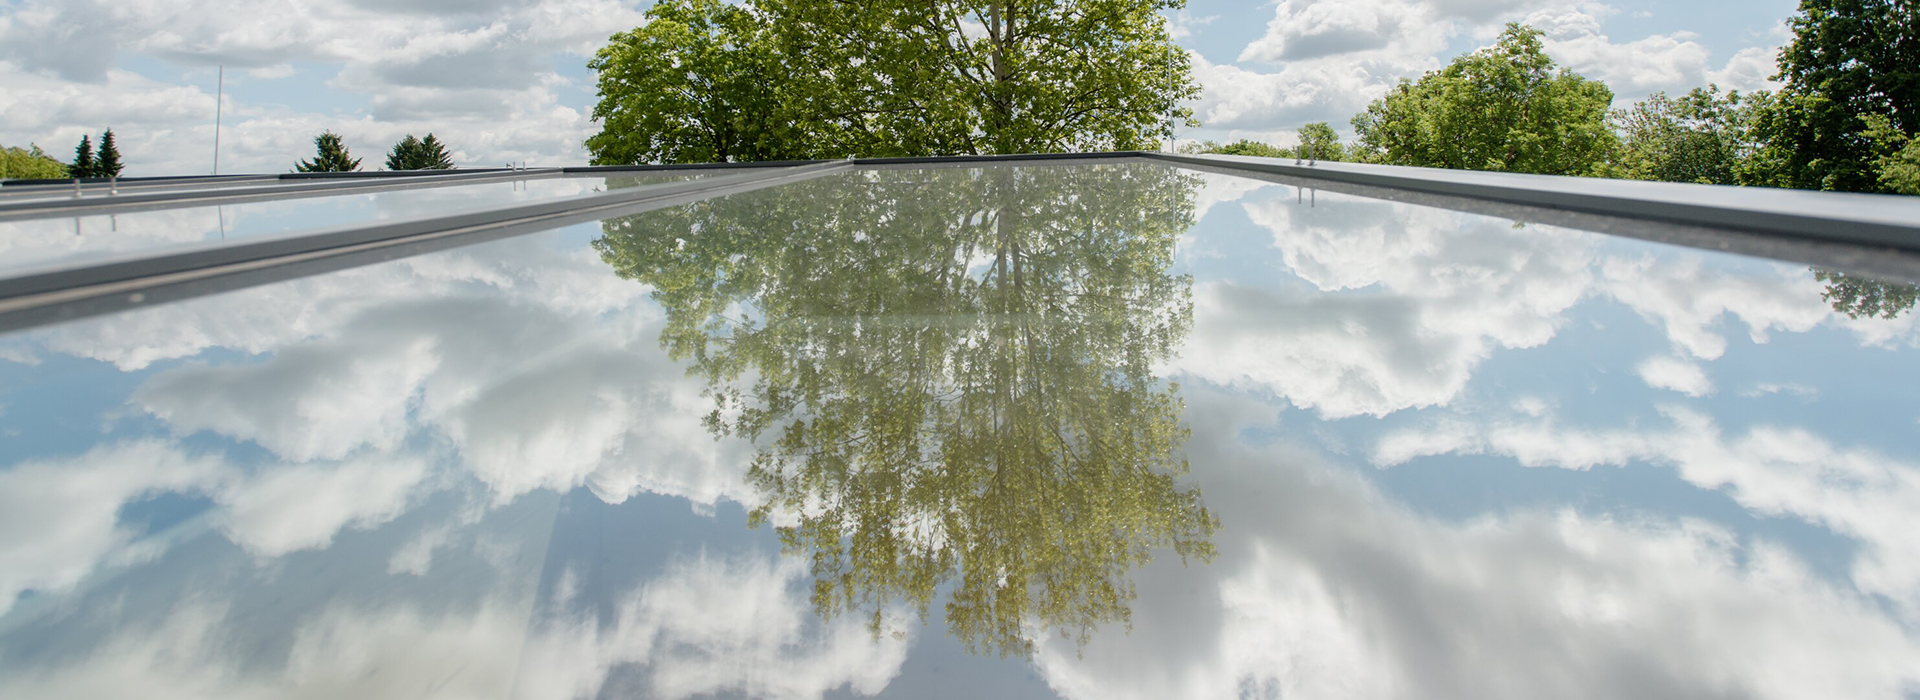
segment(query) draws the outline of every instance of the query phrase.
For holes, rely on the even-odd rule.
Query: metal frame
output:
[[[87,264],[36,270],[0,280],[0,332],[280,280],[592,220],[641,212],[856,169],[968,164],[1113,161],[1157,162],[1193,170],[1249,177],[1314,190],[1327,190],[1710,249],[1738,252],[1920,282],[1920,198],[1446,170],[1346,163],[1301,163],[1275,158],[1126,151],[1120,152],[849,159],[845,160],[576,167],[516,170],[338,173],[141,179],[118,185],[136,191],[112,196],[31,200],[25,194],[58,191],[63,185],[31,185],[0,195],[0,221],[97,215],[130,211],[561,176],[668,171],[739,171],[686,182],[647,186],[407,221],[349,227],[303,235],[171,249]]]

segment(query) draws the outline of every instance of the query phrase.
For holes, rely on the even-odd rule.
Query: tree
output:
[[[1676,99],[1660,91],[1634,105],[1631,109],[1615,112],[1612,118],[1625,139],[1604,172],[1607,176],[1633,179],[1729,185],[1742,184],[1747,160],[1759,146],[1752,134],[1759,115],[1770,104],[1771,96],[1763,92],[1744,96],[1736,91],[1721,92],[1716,84],[1704,89],[1697,88]]]
[[[345,172],[359,170],[361,159],[352,158],[340,135],[328,130],[315,137],[316,155],[312,160],[302,161],[296,164],[295,172]]]
[[[1340,142],[1338,134],[1326,122],[1317,122],[1305,125],[1298,133],[1300,143],[1295,147],[1295,156],[1327,161],[1341,161],[1346,159],[1346,150]]]
[[[89,136],[83,135],[82,141],[76,148],[74,161],[68,168],[71,178],[88,178],[96,176],[97,165],[91,140]]]
[[[1866,276],[1812,267],[1816,279],[1827,284],[1822,298],[1829,303],[1835,311],[1856,319],[1878,317],[1890,320],[1913,308],[1920,299],[1920,290],[1911,285],[1880,280]]]
[[[1217,522],[1179,478],[1185,471],[1179,391],[1152,374],[1183,340],[1191,321],[1190,278],[1170,274],[1176,240],[1192,224],[1196,177],[1165,165],[1134,163],[1065,168],[946,169],[857,173],[609,221],[594,246],[622,277],[649,285],[666,315],[661,346],[706,381],[715,404],[708,429],[758,446],[749,479],[767,499],[752,511],[753,523],[773,522],[787,552],[811,559],[816,610],[824,616],[858,615],[880,632],[881,612],[899,601],[926,612],[940,594],[950,632],[975,653],[1027,654],[1035,631],[1052,629],[1083,641],[1097,624],[1127,621],[1133,592],[1128,573],[1164,547],[1185,559],[1208,560]]]
[[[123,168],[112,131],[109,129],[104,132],[100,141],[98,155],[95,165],[95,177],[116,177],[122,172]]]
[[[819,146],[807,136],[825,127],[821,119],[807,120],[786,105],[789,77],[765,19],[750,9],[710,0],[662,0],[647,11],[648,22],[644,26],[614,35],[588,65],[598,73],[599,98],[592,115],[604,128],[585,142],[595,164],[677,163],[784,160],[810,158]]]
[[[1768,110],[1758,125],[1766,144],[1754,183],[1796,188],[1865,192],[1890,191],[1881,178],[1880,160],[1888,156],[1867,134],[1870,125],[1863,116],[1884,116],[1890,128],[1909,138],[1920,134],[1920,4],[1907,0],[1803,0],[1791,23],[1795,38],[1779,53],[1779,79],[1785,82],[1775,109]]]
[[[1861,116],[1866,128],[1863,133],[1878,155],[1872,163],[1881,191],[1898,194],[1920,195],[1920,138],[1911,137],[1899,131],[1885,115],[1871,114]]]
[[[876,0],[751,0],[735,9],[707,0],[669,0],[659,17],[675,24],[622,34],[591,64],[600,72],[602,132],[587,142],[597,162],[692,159],[707,153],[727,158],[907,156],[1146,148],[1170,134],[1175,121],[1192,118],[1177,102],[1198,94],[1186,52],[1173,44],[1159,11],[1184,6],[1184,0]]]
[[[36,145],[30,145],[30,150],[13,147],[0,147],[0,179],[57,179],[70,177],[67,165],[47,155]]]
[[[1352,121],[1358,135],[1358,156],[1366,160],[1402,165],[1567,175],[1593,174],[1617,140],[1606,122],[1612,93],[1605,85],[1558,68],[1544,50],[1540,30],[1510,23],[1495,46],[1459,57],[1441,71],[1427,73],[1416,82],[1404,80]]]
[[[445,170],[453,167],[450,157],[446,151],[443,143],[439,142],[433,134],[429,133],[424,139],[418,139],[411,134],[407,135],[393,147],[386,161],[386,167],[390,170]]]

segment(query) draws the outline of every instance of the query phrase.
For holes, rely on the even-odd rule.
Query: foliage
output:
[[[679,163],[784,160],[811,157],[814,148],[804,116],[789,109],[783,96],[790,82],[766,21],[749,9],[711,0],[662,0],[647,11],[646,25],[613,36],[588,65],[598,72],[599,100],[592,115],[604,128],[585,142],[595,164]]]
[[[1281,158],[1286,157],[1292,157],[1293,150],[1260,142],[1243,139],[1227,144],[1219,144],[1209,141],[1203,142],[1196,147],[1196,152],[1229,155],[1239,155]]]
[[[1605,86],[1557,67],[1544,51],[1539,30],[1510,23],[1495,46],[1462,56],[1442,70],[1424,75],[1418,82],[1403,81],[1352,121],[1358,135],[1357,156],[1366,160],[1403,165],[1569,175],[1591,174],[1614,146],[1615,139],[1606,119],[1613,93]]]
[[[1822,298],[1829,302],[1835,311],[1856,319],[1877,317],[1891,319],[1913,308],[1920,299],[1920,290],[1911,285],[1884,281],[1856,274],[1849,274],[1837,271],[1813,268],[1816,279],[1827,284]]]
[[[1744,96],[1736,91],[1721,92],[1717,86],[1695,89],[1676,99],[1659,92],[1635,104],[1631,109],[1615,112],[1612,118],[1624,137],[1612,163],[1603,172],[1608,176],[1632,179],[1729,185],[1742,183],[1746,160],[1758,147],[1751,134],[1760,111],[1770,104],[1771,96],[1763,92]]]
[[[1341,161],[1346,159],[1346,150],[1341,143],[1336,132],[1326,122],[1318,122],[1305,125],[1298,133],[1300,142],[1295,151],[1297,156],[1324,161]]]
[[[117,177],[123,170],[113,132],[109,128],[102,135],[97,156],[94,167],[93,177]]]
[[[623,33],[590,64],[600,73],[600,101],[594,110],[604,129],[586,142],[596,163],[857,156],[909,156],[1146,148],[1171,133],[1174,120],[1192,120],[1178,102],[1198,95],[1186,52],[1173,44],[1159,11],[1184,6],[1184,0],[916,0],[752,0],[738,7],[709,0],[666,0],[648,14],[667,23]]]
[[[1879,155],[1872,163],[1882,191],[1898,194],[1920,195],[1920,138],[1912,138],[1896,129],[1885,115],[1869,114],[1861,118],[1866,127],[1863,133]]]
[[[1871,126],[1861,118],[1874,115],[1887,118],[1889,127],[1910,138],[1920,132],[1920,4],[1907,0],[1803,0],[1791,23],[1795,37],[1779,54],[1780,79],[1786,81],[1775,108],[1767,111],[1757,125],[1766,144],[1752,179],[1757,184],[1810,189],[1868,192],[1887,191],[1879,161],[1890,154],[1878,151],[1866,132]]]
[[[93,147],[89,136],[83,135],[82,142],[76,147],[74,160],[68,167],[70,176],[76,178],[83,178],[94,177],[97,166]]]
[[[385,164],[388,170],[442,170],[454,168],[452,162],[444,146],[433,134],[429,133],[423,140],[408,134],[392,148]]]
[[[975,653],[1030,654],[1033,632],[1051,629],[1084,642],[1094,626],[1129,619],[1130,571],[1167,546],[1184,559],[1210,560],[1215,519],[1178,479],[1186,470],[1179,390],[1153,376],[1191,327],[1190,278],[1170,274],[1175,242],[1192,223],[1195,176],[1149,163],[1087,166],[856,172],[607,222],[594,247],[621,276],[649,285],[667,315],[661,345],[707,381],[715,406],[708,428],[760,446],[749,475],[767,500],[752,512],[754,523],[775,522],[787,552],[811,558],[816,609],[824,616],[859,614],[880,634],[886,609],[906,602],[924,618],[937,594],[947,593],[944,616],[951,632]]]
[[[345,172],[359,170],[361,159],[352,158],[340,135],[327,131],[315,137],[316,155],[314,159],[296,163],[295,172]]]
[[[15,147],[0,147],[0,179],[54,179],[70,177],[67,165],[45,154],[39,146],[30,144],[30,149],[22,149]]]

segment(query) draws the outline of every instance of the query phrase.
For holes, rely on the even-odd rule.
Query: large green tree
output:
[[[1617,178],[1729,185],[1744,183],[1745,163],[1758,146],[1753,137],[1754,124],[1762,112],[1771,107],[1771,96],[1765,92],[1743,95],[1735,91],[1721,92],[1717,86],[1695,89],[1677,99],[1658,92],[1613,116],[1624,139],[1604,174]]]
[[[1617,141],[1606,119],[1613,94],[1605,85],[1559,68],[1545,53],[1539,30],[1510,23],[1496,45],[1459,57],[1442,70],[1426,74],[1417,81],[1403,81],[1353,119],[1358,138],[1356,155],[1371,161],[1402,165],[1567,175],[1592,175]]]
[[[295,172],[345,172],[358,170],[362,159],[352,158],[340,135],[327,131],[315,137],[316,155],[313,159],[297,162]]]
[[[30,149],[0,146],[0,179],[54,179],[70,177],[67,165],[49,156],[36,145],[30,145]]]
[[[1822,296],[1836,312],[1845,314],[1854,319],[1871,318],[1893,319],[1913,308],[1920,299],[1920,289],[1908,284],[1883,280],[1863,275],[1812,267],[1816,279],[1827,284]]]
[[[408,134],[391,149],[385,164],[388,170],[444,170],[453,168],[453,163],[443,144],[430,132],[424,139]]]
[[[617,35],[591,64],[600,74],[600,101],[595,110],[604,130],[587,142],[596,162],[973,154],[1146,148],[1170,134],[1175,121],[1192,119],[1178,101],[1198,94],[1185,51],[1173,44],[1160,11],[1184,6],[1184,0],[802,0],[752,0],[734,7],[707,0],[666,0],[649,13],[666,24]]]
[[[866,616],[878,632],[882,610],[900,602],[924,615],[942,593],[948,630],[974,652],[1026,655],[1038,630],[1084,639],[1097,625],[1129,619],[1130,571],[1164,547],[1184,558],[1208,559],[1216,522],[1193,489],[1184,486],[1182,406],[1177,390],[1154,375],[1191,326],[1190,278],[1170,272],[1175,241],[1192,224],[1195,176],[1151,163],[1084,167],[956,168],[851,173],[607,222],[595,247],[621,276],[648,284],[667,315],[661,345],[707,381],[716,408],[707,421],[715,434],[751,440],[760,449],[749,474],[767,500],[752,511],[756,522],[774,522],[788,552],[811,559],[815,605],[821,614]]]
[[[1887,126],[1908,139],[1920,134],[1920,4],[1910,0],[1803,0],[1791,23],[1795,39],[1779,53],[1779,79],[1785,82],[1776,108],[1767,111],[1758,126],[1767,144],[1755,166],[1755,184],[1811,189],[1865,192],[1893,191],[1882,178],[1884,159],[1898,153],[1885,150],[1886,140],[1869,137],[1874,117],[1883,118]]]
[[[645,26],[614,35],[588,65],[598,73],[599,99],[592,115],[604,128],[585,142],[595,164],[677,163],[781,160],[811,157],[821,145],[811,140],[809,131],[822,128],[788,109],[789,75],[765,19],[754,10],[713,0],[662,0],[649,9]]]

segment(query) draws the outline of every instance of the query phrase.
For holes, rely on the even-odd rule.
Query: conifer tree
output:
[[[103,134],[101,139],[97,158],[95,162],[95,177],[117,177],[123,169],[123,165],[120,161],[120,155],[117,149],[112,130],[108,129]]]
[[[295,172],[345,172],[358,170],[361,161],[351,157],[340,136],[327,130],[313,140],[316,146],[316,157],[309,161],[302,161],[296,164]]]
[[[444,145],[431,132],[422,140],[410,134],[394,145],[386,162],[386,167],[390,170],[438,170],[451,169],[453,165]]]
[[[83,139],[75,151],[75,159],[69,167],[69,176],[75,178],[95,177],[96,164],[93,147],[89,136],[83,135]]]

